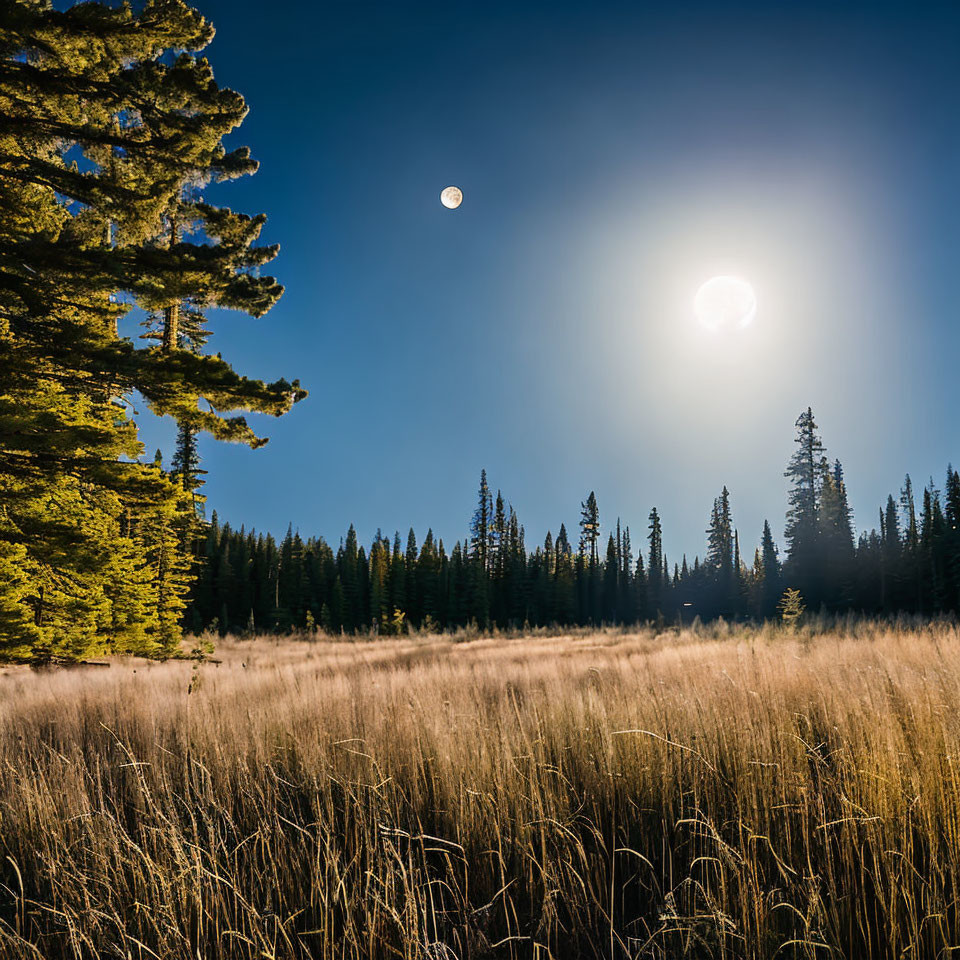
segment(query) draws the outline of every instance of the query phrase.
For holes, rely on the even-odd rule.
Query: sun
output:
[[[756,294],[750,283],[740,277],[725,275],[712,277],[700,287],[693,301],[694,313],[704,326],[712,330],[740,329],[748,326],[755,318],[757,306]]]

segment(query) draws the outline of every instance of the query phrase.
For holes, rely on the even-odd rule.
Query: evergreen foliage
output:
[[[699,619],[774,619],[783,615],[783,596],[813,610],[852,611],[873,615],[900,611],[933,614],[956,612],[960,567],[960,475],[950,466],[943,495],[931,482],[924,490],[921,512],[911,511],[912,487],[908,478],[898,504],[891,496],[880,516],[880,529],[864,533],[856,545],[845,480],[839,460],[828,466],[810,409],[798,418],[799,449],[787,472],[794,482],[787,515],[788,557],[783,564],[768,520],[750,565],[744,563],[726,486],[712,505],[705,558],[670,566],[663,552],[663,523],[656,507],[649,512],[646,553],[632,550],[630,532],[618,519],[607,537],[603,558],[592,559],[594,534],[601,526],[595,493],[581,503],[580,549],[574,553],[564,523],[529,552],[517,513],[500,492],[494,498],[483,470],[469,537],[448,552],[429,530],[420,549],[412,529],[403,552],[399,533],[391,541],[378,531],[366,557],[352,526],[336,555],[321,537],[302,541],[291,528],[278,549],[272,539],[222,525],[214,512],[199,553],[206,558],[192,596],[188,623],[238,633],[252,618],[261,630],[305,629],[313,621],[327,630],[397,632],[408,629],[517,628],[523,626],[624,624]],[[812,596],[799,588],[797,576],[819,591]]]
[[[214,28],[182,0],[148,0],[141,8],[88,1],[59,11],[47,0],[8,0],[0,11],[0,438],[0,653],[20,659],[78,659],[103,650],[166,656],[178,651],[184,600],[192,576],[191,547],[198,542],[199,482],[198,431],[256,446],[263,442],[236,410],[282,414],[304,395],[298,384],[243,379],[219,356],[202,356],[204,309],[225,306],[261,316],[283,292],[275,280],[258,272],[278,251],[256,243],[264,220],[210,205],[202,198],[204,187],[256,171],[246,147],[227,152],[222,139],[241,123],[247,108],[240,94],[218,87],[202,51]],[[175,416],[181,428],[172,474],[158,461],[145,462],[126,398],[135,391],[156,414]],[[139,348],[119,327],[135,306],[161,325],[147,334],[159,339]]]

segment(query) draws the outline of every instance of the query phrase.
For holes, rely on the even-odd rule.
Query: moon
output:
[[[755,317],[757,306],[756,295],[751,285],[744,279],[734,276],[716,276],[705,282],[699,289],[693,301],[694,313],[703,325],[711,330],[740,329],[749,325]]]
[[[463,194],[460,188],[453,185],[445,187],[441,192],[440,197],[442,205],[449,209],[455,209],[461,205],[463,198]]]

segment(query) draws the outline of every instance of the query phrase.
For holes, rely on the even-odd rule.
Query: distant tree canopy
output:
[[[786,521],[787,548],[782,561],[767,520],[750,566],[742,558],[727,487],[722,488],[710,512],[706,556],[670,566],[663,550],[663,527],[658,509],[650,510],[645,548],[634,551],[630,531],[617,520],[607,534],[605,550],[600,549],[601,514],[594,491],[581,503],[579,548],[574,555],[564,524],[531,551],[526,548],[524,527],[499,490],[494,498],[483,470],[469,538],[449,549],[429,531],[420,549],[411,529],[404,550],[399,532],[391,540],[378,532],[368,552],[359,545],[353,526],[336,551],[320,537],[304,541],[291,528],[280,545],[270,536],[222,526],[214,513],[203,547],[205,560],[187,611],[191,629],[288,631],[316,624],[328,631],[395,631],[408,626],[454,628],[473,623],[480,628],[547,625],[631,624],[660,620],[778,618],[788,597],[791,617],[802,609],[887,615],[898,611],[934,614],[960,610],[960,475],[950,466],[943,493],[930,483],[924,490],[919,512],[908,476],[898,502],[891,496],[880,516],[880,528],[863,534],[856,543],[842,466],[827,460],[811,409],[797,419],[797,449],[785,473],[790,483]]]
[[[248,110],[240,94],[216,86],[209,63],[198,54],[213,37],[213,27],[181,0],[148,0],[135,14],[130,5],[87,2],[57,11],[48,0],[7,0],[0,9],[0,533],[0,654],[9,657],[74,659],[102,649],[164,656],[179,648],[184,597],[192,578],[191,546],[198,537],[199,469],[195,438],[199,431],[255,446],[263,442],[234,410],[282,414],[304,395],[296,383],[266,383],[241,377],[219,356],[204,356],[204,309],[227,306],[259,317],[279,298],[283,288],[258,270],[276,255],[277,247],[256,244],[265,217],[238,214],[205,201],[206,187],[257,170],[246,148],[226,151],[222,139],[239,125]],[[136,393],[153,412],[177,418],[181,432],[172,474],[157,459],[145,463],[127,398]],[[135,308],[145,318],[147,345],[139,347],[117,328]]]

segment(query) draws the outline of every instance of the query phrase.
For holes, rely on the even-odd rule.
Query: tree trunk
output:
[[[176,301],[164,308],[163,315],[164,319],[163,328],[162,349],[164,353],[171,353],[179,347],[179,331],[180,301]],[[171,217],[171,225],[169,245],[171,249],[178,243],[178,226],[175,212]]]

